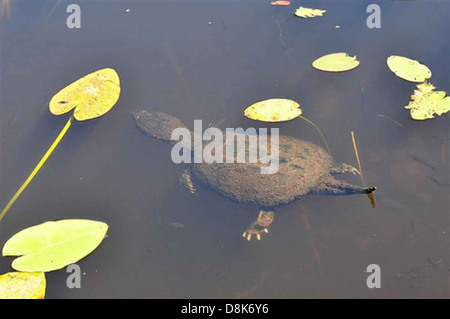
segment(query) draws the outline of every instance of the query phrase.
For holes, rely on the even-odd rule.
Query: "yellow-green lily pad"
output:
[[[432,74],[431,70],[425,65],[420,63],[419,61],[400,56],[390,56],[387,60],[387,64],[390,70],[399,77],[403,79],[408,81],[417,83],[422,82],[431,78]]]
[[[295,14],[297,17],[306,18],[312,18],[322,16],[326,13],[326,10],[316,9],[301,7],[300,8],[296,10]]]
[[[0,276],[0,300],[9,299],[44,299],[46,290],[46,281],[45,274],[41,272],[32,272],[28,273],[24,272],[11,272]]]
[[[119,77],[116,71],[110,68],[106,68],[89,74],[74,82],[57,93],[51,100],[49,106],[50,112],[55,115],[65,114],[75,108],[74,116],[76,120],[83,121],[99,117],[111,110],[118,100],[121,92],[120,81]]]
[[[415,120],[420,120],[433,119],[435,115],[439,116],[446,113],[450,111],[450,97],[446,96],[446,92],[442,91],[434,91],[435,87],[431,84],[427,83],[422,83],[424,84],[417,85],[417,89],[411,97],[412,100],[410,102],[405,108],[410,109],[410,113],[411,117]]]
[[[299,104],[293,100],[276,98],[261,101],[253,104],[244,110],[244,115],[248,118],[259,121],[268,122],[280,122],[289,121],[298,117],[302,115],[302,111]]]
[[[352,57],[345,53],[332,53],[334,54],[329,54],[321,57],[314,61],[312,64],[313,67],[319,70],[329,72],[343,72],[348,71],[354,69],[359,66],[360,62],[356,58],[356,56]]]
[[[108,227],[105,223],[87,220],[62,220],[54,222],[48,222],[22,230],[7,241],[3,248],[3,256],[22,256],[13,261],[12,266],[16,271],[33,272],[47,272],[61,269],[80,260],[85,257],[97,248],[103,240],[106,234]]]

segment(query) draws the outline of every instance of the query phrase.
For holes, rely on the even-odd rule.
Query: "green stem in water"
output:
[[[311,121],[303,116],[299,116],[299,118],[304,120],[310,124],[317,130],[321,137],[329,154],[331,155],[331,152],[327,142],[323,134],[319,128]]]
[[[22,185],[14,195],[5,207],[0,214],[0,222],[12,206],[22,193],[37,174],[63,138],[66,133],[69,129],[72,123],[73,117],[72,115],[58,136],[50,147],[37,165]]]

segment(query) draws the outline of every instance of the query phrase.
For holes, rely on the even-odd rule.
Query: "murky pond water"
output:
[[[9,14],[2,17],[1,182],[2,206],[6,203],[66,123],[67,116],[55,117],[48,112],[48,102],[58,90],[82,76],[107,66],[116,69],[122,80],[122,96],[114,109],[101,119],[75,124],[46,165],[1,223],[0,245],[21,229],[50,220],[80,218],[100,220],[110,224],[109,235],[98,250],[79,263],[83,272],[82,289],[67,289],[65,270],[48,274],[48,298],[159,297],[224,298],[449,297],[449,192],[450,186],[449,115],[425,122],[412,121],[403,106],[407,104],[415,86],[394,76],[385,65],[386,58],[393,54],[419,59],[433,70],[432,83],[440,90],[450,91],[450,4],[446,1],[381,1],[382,29],[367,29],[366,5],[357,1],[306,1],[301,5],[327,9],[326,17],[308,20],[291,18],[297,2],[289,7],[271,7],[267,1],[77,1],[82,9],[82,29],[74,30],[66,28],[67,6],[72,1],[11,1]],[[171,162],[169,145],[145,137],[136,128],[130,113],[149,108],[175,115],[192,127],[195,118],[224,127],[266,127],[243,117],[242,112],[250,103],[272,97],[286,97],[300,102],[305,115],[323,130],[336,160],[356,165],[349,133],[355,130],[367,184],[378,186],[376,209],[371,208],[365,196],[335,197],[311,196],[276,210],[275,222],[261,242],[246,242],[240,235],[257,216],[257,207],[239,205],[201,187],[194,196],[178,182],[185,167]],[[311,61],[331,52],[349,52],[362,62],[357,70],[339,74],[324,73],[311,68]],[[322,144],[316,132],[301,120],[277,125],[281,133]],[[365,270],[369,264],[379,264],[382,270],[382,289],[368,290]],[[10,270],[11,259],[0,258],[1,274]],[[361,183],[356,176],[342,176],[350,182]]]

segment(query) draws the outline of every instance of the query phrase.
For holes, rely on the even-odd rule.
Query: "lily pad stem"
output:
[[[313,122],[306,118],[302,115],[303,116],[299,116],[299,118],[304,120],[310,124],[317,130],[321,137],[329,154],[331,155],[331,152],[327,142],[322,132],[321,131]]]
[[[69,129],[71,125],[73,120],[73,116],[71,116],[66,124],[58,136],[50,147],[37,165],[22,185],[14,195],[5,207],[0,214],[0,222],[12,206],[22,193],[37,174],[42,167],[55,149],[63,138],[66,133]]]

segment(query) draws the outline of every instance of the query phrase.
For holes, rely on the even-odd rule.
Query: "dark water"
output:
[[[104,221],[110,225],[109,235],[98,250],[79,263],[83,271],[82,289],[68,290],[65,270],[48,275],[48,298],[156,297],[293,298],[322,297],[449,297],[449,184],[449,115],[425,122],[412,121],[404,108],[415,86],[392,75],[384,61],[393,54],[416,58],[427,64],[433,72],[432,83],[440,90],[450,91],[450,4],[446,1],[376,1],[381,4],[382,29],[373,31],[366,27],[366,1],[304,1],[300,5],[327,9],[326,17],[309,20],[290,18],[298,5],[276,8],[263,1],[78,1],[82,10],[82,29],[70,31],[66,26],[66,7],[72,1],[11,1],[9,17],[2,18],[1,190],[3,207],[65,124],[67,116],[55,117],[48,112],[48,102],[59,89],[88,73],[106,67],[115,67],[122,80],[122,96],[114,109],[103,118],[75,124],[41,172],[1,223],[0,245],[19,230],[51,219],[84,218]],[[287,97],[301,102],[304,114],[322,129],[337,160],[356,165],[349,132],[355,130],[367,184],[378,186],[375,211],[364,196],[330,197],[312,196],[276,210],[275,222],[262,242],[246,242],[240,235],[256,217],[258,208],[239,205],[201,188],[194,197],[177,181],[185,167],[171,163],[169,146],[145,137],[135,128],[130,112],[150,108],[175,115],[190,125],[197,119],[227,127],[262,126],[243,117],[242,112],[250,103],[270,97]],[[311,68],[311,61],[331,52],[349,52],[362,62],[356,71],[338,74],[322,73]],[[279,125],[281,133],[321,143],[316,131],[300,120]],[[370,264],[379,264],[382,270],[382,289],[367,289],[365,268]],[[1,273],[9,271],[12,259],[0,258]],[[345,176],[348,181],[360,183],[357,177]],[[184,224],[182,228],[173,227],[172,223]]]

